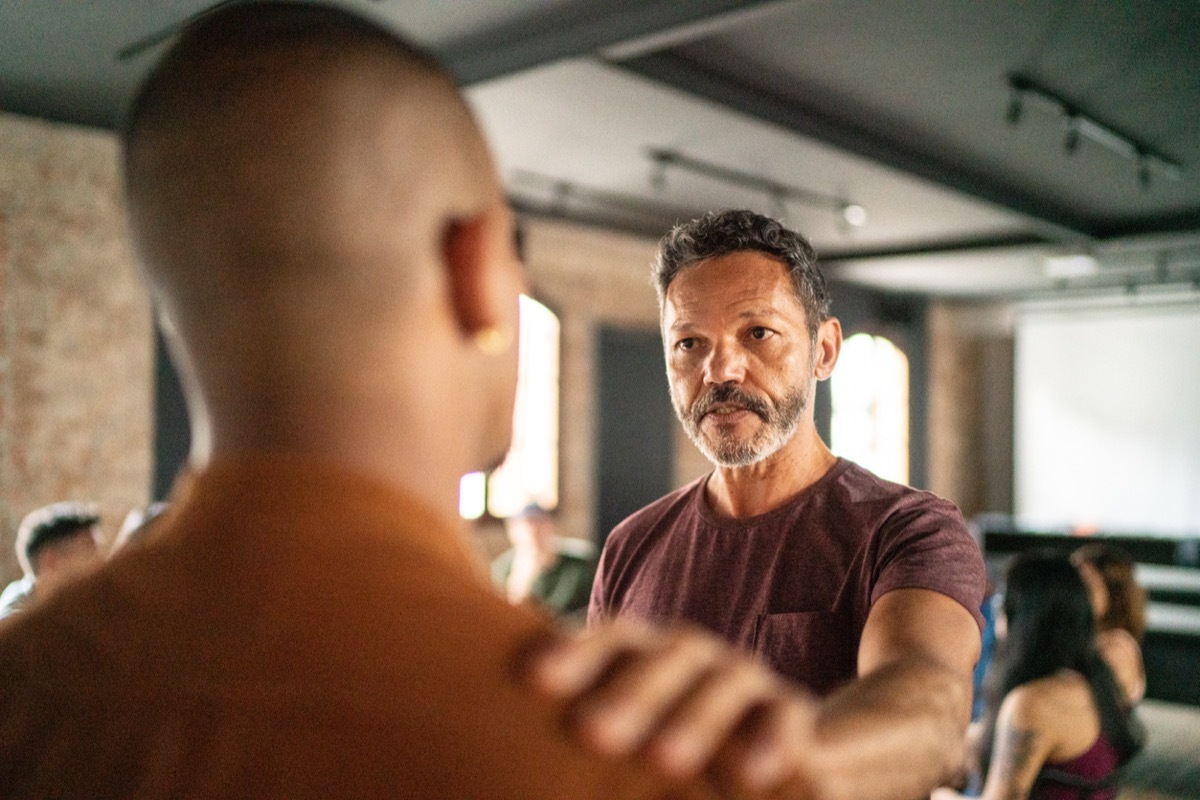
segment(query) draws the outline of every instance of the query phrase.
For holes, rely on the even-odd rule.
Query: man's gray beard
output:
[[[739,467],[754,464],[778,452],[794,436],[810,398],[813,386],[809,384],[789,390],[778,406],[748,393],[732,384],[722,384],[715,386],[695,401],[690,408],[684,409],[672,392],[673,407],[689,438],[711,462],[720,467]],[[765,423],[760,430],[748,439],[742,440],[730,436],[711,441],[700,428],[702,420],[711,406],[724,403],[732,403],[743,407],[759,416]]]

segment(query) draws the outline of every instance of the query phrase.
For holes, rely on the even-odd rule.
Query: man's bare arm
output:
[[[860,678],[824,700],[816,724],[824,768],[835,780],[829,787],[831,798],[915,797],[956,776],[962,768],[963,744],[972,698],[972,673],[980,651],[980,631],[971,613],[949,597],[928,590],[902,589],[883,595],[873,607],[860,644],[858,664]]]
[[[970,675],[979,651],[979,631],[970,613],[948,597],[924,590],[896,590],[877,601],[864,632],[859,655],[860,679],[821,702],[706,634],[680,629],[665,635],[627,620],[563,644],[534,661],[534,683],[552,696],[577,698],[573,717],[582,737],[593,747],[613,754],[639,751],[670,773],[685,775],[706,770],[738,791],[767,792],[793,798],[901,800],[923,794],[956,772],[961,763],[963,734],[970,706]]]

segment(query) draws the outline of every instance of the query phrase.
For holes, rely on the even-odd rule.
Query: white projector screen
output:
[[[1048,531],[1085,530],[1122,535],[1200,536],[1200,304],[1073,309],[1026,309],[1018,315],[1015,333],[1015,405],[1014,480],[1016,521],[1024,529]]]

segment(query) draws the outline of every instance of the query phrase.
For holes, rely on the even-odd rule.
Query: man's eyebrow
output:
[[[782,312],[774,306],[764,306],[741,311],[736,314],[736,318],[740,320],[747,319],[753,319],[782,316],[784,312]],[[670,331],[686,330],[695,327],[691,322],[685,319],[681,319],[677,317],[676,321],[666,328]]]
[[[677,320],[667,327],[667,330],[672,332],[685,331],[693,328],[693,325],[689,322]]]

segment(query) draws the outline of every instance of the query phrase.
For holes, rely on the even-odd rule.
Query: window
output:
[[[860,333],[845,340],[831,383],[832,404],[831,449],[838,455],[854,461],[885,479],[903,483],[908,482],[908,402],[908,361],[904,354],[887,338]]]
[[[460,515],[467,519],[478,519],[486,513],[496,517],[506,517],[534,503],[549,511],[558,505],[559,367],[560,324],[556,315],[544,305],[524,295],[520,299],[518,375],[511,447],[502,464],[490,473],[470,473],[460,481]]]

